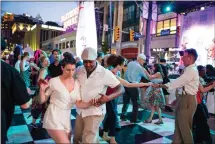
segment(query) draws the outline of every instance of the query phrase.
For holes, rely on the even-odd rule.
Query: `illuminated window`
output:
[[[164,30],[169,29],[170,29],[170,20],[165,20],[164,23],[164,27],[163,25]]]
[[[170,34],[175,34],[176,32],[177,27],[176,22],[176,17],[175,19],[171,19],[170,32]]]
[[[157,23],[157,35],[160,35],[161,31],[162,29],[163,31],[163,21],[161,21]]]
[[[156,31],[157,36],[161,36],[161,31],[164,30],[168,30],[169,29],[170,30],[170,34],[175,34],[176,33],[177,23],[177,19],[175,18],[171,19],[170,19],[157,22],[157,33]]]

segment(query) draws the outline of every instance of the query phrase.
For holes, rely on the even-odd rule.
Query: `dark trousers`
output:
[[[127,110],[129,105],[130,99],[132,102],[133,106],[132,117],[131,121],[136,121],[137,119],[138,114],[139,100],[139,95],[138,88],[129,88],[125,87],[125,92],[123,96],[123,105],[121,118],[125,118],[126,116]]]
[[[194,136],[194,140],[196,143],[200,143],[204,141],[208,143],[211,143],[212,144],[212,141],[210,133],[210,129],[207,122],[207,111],[205,111],[206,106],[202,103],[197,105],[197,109],[194,115],[193,120]]]
[[[6,115],[4,111],[2,109],[1,112],[1,144],[5,144],[7,139],[7,134],[6,121]]]
[[[106,103],[106,111],[107,109],[106,118],[104,124],[104,130],[105,132],[109,132],[109,136],[113,137],[114,135],[115,137],[115,131],[117,119],[117,103],[116,99],[115,99],[111,101]]]

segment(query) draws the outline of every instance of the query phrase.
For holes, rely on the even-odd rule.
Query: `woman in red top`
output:
[[[193,119],[194,137],[194,141],[197,143],[202,143],[204,141],[210,143],[212,143],[212,140],[210,134],[210,130],[207,121],[207,115],[205,111],[205,106],[203,102],[202,101],[203,97],[203,93],[207,92],[213,88],[215,87],[215,82],[214,82],[210,85],[206,87],[203,87],[203,84],[204,80],[200,77],[199,89],[196,96],[197,98],[197,103],[198,103],[196,112],[195,113]]]
[[[117,143],[115,139],[115,131],[117,116],[117,103],[116,99],[115,99],[111,101],[106,103],[106,108],[107,112],[105,117],[106,117],[104,124],[104,130],[103,139],[107,141],[110,141],[110,143]],[[150,84],[146,83],[130,83],[123,79],[118,76],[117,77],[117,72],[122,70],[122,69],[124,65],[125,61],[124,57],[120,56],[119,56],[112,54],[107,58],[107,62],[108,68],[117,78],[123,86],[128,87],[139,87],[150,86]],[[114,92],[114,88],[107,87],[106,95],[109,95]],[[108,137],[108,133],[109,131],[109,135]]]

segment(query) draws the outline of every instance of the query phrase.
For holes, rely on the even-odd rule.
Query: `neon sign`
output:
[[[64,30],[65,29],[70,26],[76,24],[77,24],[78,20],[79,8],[78,7],[69,12],[65,15],[61,17],[61,22],[62,22],[64,26]]]

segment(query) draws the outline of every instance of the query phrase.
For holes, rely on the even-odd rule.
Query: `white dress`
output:
[[[68,134],[71,130],[71,109],[77,100],[81,100],[80,93],[80,85],[78,81],[79,80],[75,80],[74,90],[73,91],[69,93],[69,92],[65,86],[64,86],[59,77],[55,77],[55,78],[50,79],[49,84],[50,88],[47,90],[46,95],[50,95],[50,103],[46,111],[43,122],[43,128],[53,130],[63,130],[67,132]]]

